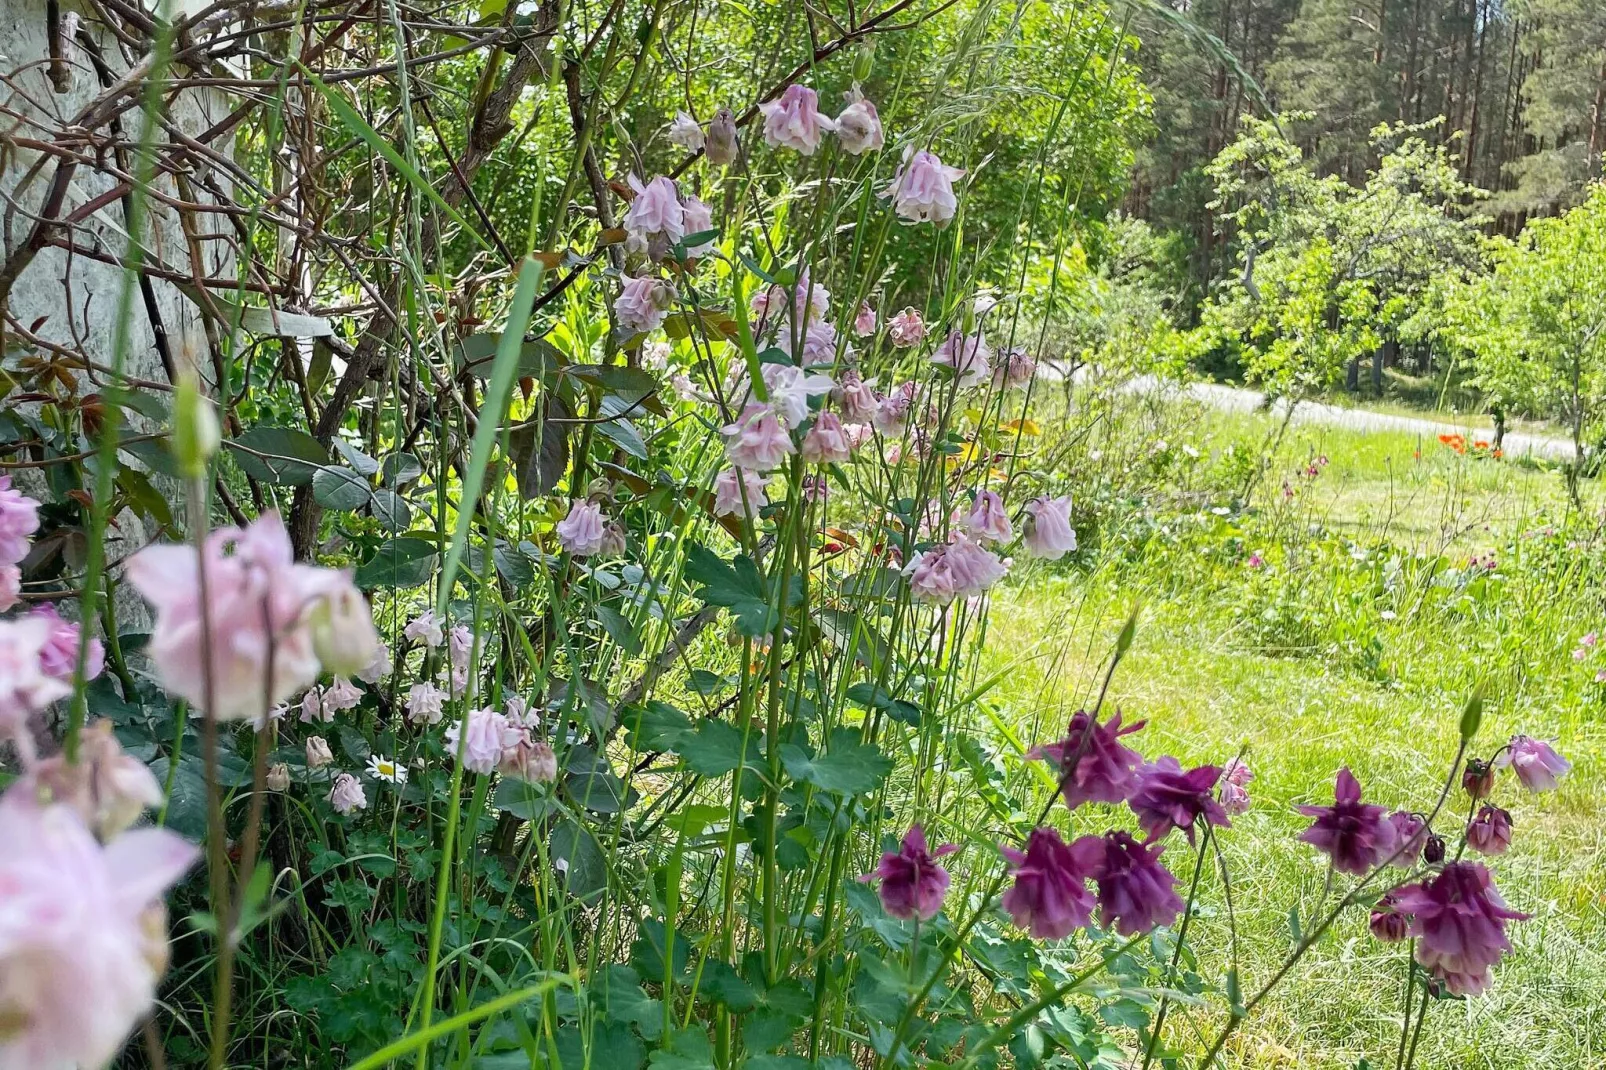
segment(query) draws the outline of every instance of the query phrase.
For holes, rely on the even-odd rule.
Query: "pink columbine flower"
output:
[[[15,564],[0,564],[0,612],[5,612],[21,602],[21,571],[19,566]]]
[[[770,406],[788,429],[795,430],[809,415],[811,398],[827,395],[832,391],[834,384],[829,376],[809,373],[802,368],[779,364],[765,364],[762,369]]]
[[[1024,547],[1030,555],[1048,560],[1057,560],[1078,548],[1076,533],[1070,522],[1071,498],[1067,496],[1054,498],[1042,496],[1026,502],[1023,526]]]
[[[843,419],[849,423],[866,424],[872,420],[879,404],[879,396],[872,386],[864,382],[858,370],[849,368],[840,375],[832,392],[832,398],[841,409]]]
[[[835,122],[836,132],[844,150],[851,155],[860,155],[866,152],[880,150],[884,145],[884,133],[875,105],[865,97],[856,83],[844,96],[847,106],[838,116]]]
[[[610,520],[605,523],[601,545],[598,551],[598,556],[611,557],[623,554],[627,547],[627,540],[624,528],[617,521]]]
[[[364,787],[358,777],[350,773],[343,772],[336,776],[327,797],[337,813],[344,815],[366,808],[368,804]]]
[[[859,338],[867,337],[875,333],[877,325],[877,316],[875,310],[868,301],[863,301],[860,305],[855,317],[853,327],[854,334]]]
[[[1413,917],[1409,934],[1417,939],[1416,957],[1419,964],[1444,983],[1453,994],[1477,995],[1486,989],[1491,979],[1490,970],[1511,947],[1505,933],[1506,921],[1525,920],[1531,916],[1511,910],[1499,895],[1485,866],[1475,862],[1451,862],[1431,880],[1399,889],[1398,910]]]
[[[411,686],[404,701],[408,719],[414,723],[437,724],[443,717],[445,703],[448,697],[448,693],[427,682],[418,682]]]
[[[999,360],[993,371],[993,388],[999,390],[1021,387],[1030,382],[1035,374],[1036,362],[1027,350],[1021,347],[1011,347],[1003,350],[998,354]]]
[[[1389,815],[1389,822],[1393,830],[1394,840],[1391,865],[1408,870],[1413,868],[1420,859],[1427,843],[1429,834],[1425,820],[1416,814],[1405,811],[1395,811]]]
[[[1000,496],[992,490],[981,490],[976,494],[969,512],[964,519],[964,526],[979,542],[1007,543],[1013,536],[1012,524]]]
[[[884,852],[876,870],[859,878],[863,882],[880,879],[878,893],[885,912],[893,918],[930,920],[940,912],[950,881],[949,873],[936,860],[958,850],[957,845],[947,844],[930,851],[922,826],[916,823],[909,829],[898,851]]]
[[[62,617],[53,603],[45,603],[34,609],[30,615],[47,623],[50,628],[50,637],[40,652],[40,668],[48,675],[67,681],[72,680],[78,661],[81,630],[79,623]],[[99,638],[92,638],[89,643],[85,673],[85,680],[96,678],[104,668],[104,646]]]
[[[116,1056],[129,1032],[149,1011],[168,959],[164,894],[196,860],[197,849],[169,830],[154,828],[130,830],[102,847],[69,806],[38,804],[28,792],[12,789],[0,801],[0,889],[4,889],[4,909],[0,911],[0,1004],[6,1025],[0,1035],[0,1066],[15,1068],[104,1067]]]
[[[512,742],[505,747],[497,768],[502,774],[533,783],[550,783],[556,779],[558,771],[556,757],[551,747],[545,740],[535,739],[527,728],[516,728],[511,730]]]
[[[1219,799],[1225,812],[1230,815],[1242,814],[1249,809],[1250,799],[1246,785],[1253,780],[1254,775],[1247,765],[1236,757],[1228,761],[1219,784]]]
[[[1138,772],[1138,784],[1126,800],[1150,840],[1157,840],[1174,828],[1182,829],[1189,841],[1193,843],[1195,823],[1202,818],[1207,825],[1230,827],[1230,821],[1226,811],[1212,794],[1223,770],[1219,767],[1206,765],[1184,771],[1176,757],[1164,756],[1156,762],[1142,766]]]
[[[573,555],[582,557],[596,554],[601,550],[604,538],[604,517],[599,504],[587,500],[574,500],[566,517],[556,525],[556,533],[562,548]]]
[[[739,144],[734,114],[726,107],[721,107],[716,112],[709,125],[704,146],[705,155],[710,164],[717,166],[727,166],[735,161],[739,154]]]
[[[713,510],[716,516],[741,516],[745,514],[755,515],[768,502],[766,491],[769,480],[757,473],[747,469],[726,468],[717,475],[713,484],[715,498]]]
[[[429,648],[438,648],[445,640],[442,625],[433,610],[426,610],[407,624],[403,630],[403,637],[411,641],[423,641]]]
[[[901,436],[906,427],[910,410],[913,403],[915,384],[911,381],[905,383],[880,400],[871,419],[872,424],[875,430],[886,436],[893,437]]]
[[[1088,802],[1119,803],[1125,802],[1138,785],[1137,769],[1142,763],[1142,756],[1119,741],[1121,737],[1139,731],[1147,722],[1141,721],[1122,727],[1122,713],[1118,710],[1109,721],[1101,724],[1085,711],[1078,711],[1072,716],[1066,737],[1060,742],[1040,745],[1027,753],[1027,759],[1051,761],[1056,768],[1067,805],[1072,811]]]
[[[694,152],[702,151],[705,146],[705,134],[694,117],[684,111],[679,111],[667,130],[667,138],[670,143]]]
[[[509,741],[518,730],[511,729],[504,714],[488,708],[471,711],[464,720],[449,727],[445,735],[449,754],[455,755],[461,746],[463,767],[473,772],[488,774],[495,770]]]
[[[14,489],[10,475],[0,475],[0,562],[11,566],[20,562],[28,555],[31,536],[39,527],[38,512],[40,502]]]
[[[1046,826],[1034,829],[1029,837],[1025,853],[1003,845],[1000,849],[1010,864],[1015,881],[1001,898],[1001,904],[1017,925],[1037,939],[1062,939],[1075,930],[1089,925],[1096,899],[1086,885],[1086,872],[1055,829]]]
[[[970,388],[987,380],[990,375],[991,350],[981,333],[966,336],[956,328],[945,338],[931,357],[932,363],[954,368],[960,388]]]
[[[834,324],[827,320],[820,319],[808,322],[794,344],[793,332],[798,328],[782,324],[776,339],[776,345],[800,366],[809,367],[834,363],[836,359],[839,334]],[[850,349],[846,355],[847,359],[853,358]],[[777,367],[781,365],[766,365]]]
[[[835,123],[819,111],[817,94],[814,89],[795,83],[787,87],[778,100],[766,102],[759,105],[765,119],[763,132],[766,143],[772,147],[790,147],[806,155],[812,155],[820,145],[823,133],[835,129]]]
[[[1463,770],[1461,783],[1464,791],[1473,799],[1485,799],[1492,793],[1495,784],[1496,770],[1493,764],[1479,759],[1468,759]]]
[[[714,230],[711,206],[694,196],[689,196],[685,199],[684,210],[684,222],[685,234],[689,236]],[[712,254],[717,247],[713,238],[687,247],[686,251],[688,258],[696,258]]]
[[[676,300],[675,290],[666,282],[654,277],[634,277],[624,274],[621,292],[613,307],[616,319],[621,329],[631,333],[644,333],[659,328]]]
[[[658,176],[645,185],[633,174],[629,174],[628,183],[635,195],[622,222],[623,227],[637,246],[636,251],[645,251],[650,241],[656,238],[666,245],[676,243],[687,233],[683,208],[675,181],[667,176]]]
[[[31,745],[27,724],[28,718],[71,692],[70,686],[62,679],[45,673],[42,669],[40,653],[51,639],[51,625],[47,621],[33,617],[0,621],[0,741],[8,737],[26,747]]]
[[[839,417],[831,412],[822,412],[816,419],[813,425],[803,438],[800,449],[801,456],[806,463],[817,464],[844,463],[851,458],[851,446]]]
[[[321,736],[313,735],[308,737],[305,743],[305,763],[310,771],[328,766],[333,760],[332,752],[327,741]]]
[[[727,459],[736,467],[761,472],[775,468],[796,451],[790,433],[770,406],[752,403],[745,408],[735,422],[721,429],[725,436]]]
[[[907,307],[890,319],[888,323],[888,333],[893,345],[899,348],[908,348],[919,344],[925,338],[926,326],[919,312],[914,307]]]
[[[1361,802],[1361,787],[1347,766],[1338,772],[1335,784],[1335,803],[1331,806],[1302,805],[1295,808],[1301,813],[1317,820],[1298,837],[1329,856],[1335,869],[1339,872],[1363,876],[1390,855],[1397,845],[1395,830],[1384,807]]]
[[[1101,924],[1125,936],[1136,936],[1173,922],[1185,905],[1175,890],[1175,877],[1158,860],[1165,847],[1159,843],[1142,844],[1124,831],[1114,830],[1102,836],[1083,836],[1072,844],[1071,850],[1079,866],[1096,884]]]
[[[109,720],[98,720],[81,731],[77,761],[68,763],[64,751],[34,764],[10,790],[69,806],[101,841],[107,843],[133,825],[145,809],[159,806],[164,798],[162,786],[145,763],[125,753]]]
[[[962,533],[955,537],[946,549],[950,568],[954,579],[957,595],[966,598],[980,597],[1007,573],[1007,565],[994,553],[982,547]]]
[[[1369,920],[1369,928],[1374,937],[1382,942],[1391,943],[1402,941],[1408,937],[1411,921],[1410,917],[1398,911],[1398,895],[1392,891],[1384,894],[1371,909]]]
[[[267,770],[264,782],[268,791],[276,793],[287,792],[291,784],[291,778],[288,763],[278,762],[270,765]]]
[[[1526,788],[1533,792],[1554,790],[1559,779],[1571,769],[1571,762],[1561,756],[1545,741],[1519,734],[1512,737],[1508,746],[1495,760],[1494,765],[1501,768],[1510,767]]]
[[[963,170],[947,166],[931,151],[915,150],[911,144],[905,151],[903,162],[890,183],[881,193],[881,197],[891,197],[896,213],[902,218],[915,222],[930,221],[942,226],[953,218],[957,210],[957,201],[952,182],[966,174]]]
[[[355,673],[357,679],[371,685],[377,685],[391,674],[393,663],[393,655],[388,645],[380,641],[375,648],[370,661],[361,669]]]
[[[813,282],[809,268],[804,266],[793,286],[775,284],[755,293],[750,300],[750,312],[760,322],[754,331],[761,334],[776,327],[784,320],[789,307],[792,312],[792,321],[798,323],[812,323],[824,320],[829,313],[830,293],[823,285]]]
[[[1490,804],[1483,804],[1466,830],[1466,845],[1483,856],[1494,856],[1504,854],[1509,848],[1512,838],[1513,827],[1510,812]]]
[[[254,718],[317,678],[324,654],[365,664],[378,640],[366,602],[356,592],[348,572],[294,564],[289,537],[276,513],[267,513],[245,528],[223,528],[209,535],[199,555],[193,546],[150,545],[128,561],[127,578],[157,611],[149,651],[163,688],[222,720]],[[210,630],[211,672],[201,662],[201,630]],[[199,578],[203,554],[211,605],[201,605]],[[271,662],[272,679],[263,679]]]

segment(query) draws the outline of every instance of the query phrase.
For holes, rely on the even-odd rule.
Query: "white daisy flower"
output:
[[[397,784],[406,784],[408,777],[407,769],[390,758],[375,754],[369,758],[366,772],[369,776]]]

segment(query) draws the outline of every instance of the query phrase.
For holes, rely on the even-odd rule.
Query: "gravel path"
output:
[[[1330,426],[1362,431],[1395,431],[1436,437],[1440,434],[1460,433],[1468,440],[1493,440],[1493,429],[1489,424],[1426,419],[1304,400],[1296,408],[1292,423]],[[1224,411],[1252,412],[1262,410],[1266,400],[1263,392],[1218,384],[1198,382],[1183,384],[1159,380],[1152,376],[1142,376],[1132,380],[1127,388],[1135,392],[1165,392],[1185,397]],[[1574,453],[1572,443],[1564,438],[1508,430],[1503,441],[1503,451],[1510,456],[1523,455],[1565,460],[1571,459]],[[1287,411],[1287,401],[1279,400],[1273,403],[1269,411],[1274,418],[1281,418]]]

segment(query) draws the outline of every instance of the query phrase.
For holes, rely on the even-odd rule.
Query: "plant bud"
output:
[[[287,791],[290,785],[290,775],[288,767],[285,763],[275,763],[268,767],[265,781],[267,789],[272,792],[281,793]]]
[[[180,376],[176,387],[173,414],[172,452],[183,475],[192,479],[204,476],[208,461],[220,445],[221,437],[217,415],[212,402],[202,394],[197,377],[193,373]]]
[[[1444,861],[1446,850],[1445,840],[1440,836],[1436,834],[1429,836],[1423,850],[1423,859],[1426,864],[1436,865]]]
[[[1477,759],[1469,759],[1466,763],[1462,777],[1462,786],[1470,797],[1479,800],[1487,798],[1492,792],[1495,780],[1495,770],[1490,763]]]

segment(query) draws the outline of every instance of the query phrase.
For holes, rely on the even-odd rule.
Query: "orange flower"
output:
[[[1475,440],[1473,444],[1475,449],[1487,451],[1489,449],[1490,443],[1486,440]]]
[[[1443,444],[1460,454],[1465,452],[1465,440],[1463,436],[1459,434],[1440,434],[1437,439]]]

